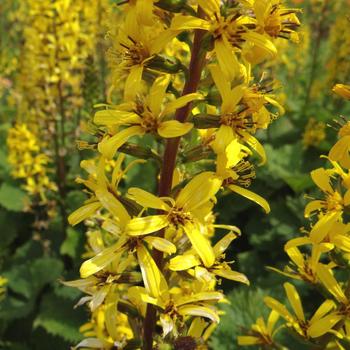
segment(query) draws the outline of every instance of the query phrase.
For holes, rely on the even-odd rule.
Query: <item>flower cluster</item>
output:
[[[57,186],[50,178],[48,172],[48,166],[50,162],[50,158],[42,151],[42,147],[35,134],[32,133],[28,128],[27,124],[22,123],[10,128],[8,132],[7,145],[9,153],[8,157],[8,161],[12,168],[11,174],[15,178],[23,179],[26,183],[22,186],[28,193],[30,195],[34,197],[39,197],[40,202],[45,203],[47,202],[46,193],[50,191],[57,191]]]
[[[89,59],[99,59],[93,57],[100,42],[101,36],[101,14],[107,2],[102,0],[92,2],[63,0],[50,0],[38,1],[26,0],[20,2],[16,15],[21,24],[23,45],[18,62],[18,74],[14,88],[17,94],[17,126],[9,131],[8,142],[10,162],[15,169],[13,173],[15,177],[26,178],[27,183],[25,187],[30,194],[39,194],[42,200],[52,190],[58,190],[60,198],[58,201],[63,203],[66,193],[67,161],[66,156],[70,149],[74,148],[74,139],[79,130],[79,126],[85,102],[85,91],[84,82]],[[44,167],[51,169],[44,173]],[[34,158],[29,160],[29,155]]]
[[[98,152],[98,158],[81,162],[88,175],[86,179],[79,178],[78,182],[85,185],[90,198],[68,218],[72,226],[87,220],[95,229],[89,230],[90,256],[80,267],[81,279],[64,283],[79,288],[87,294],[79,303],[87,303],[92,311],[91,330],[77,347],[109,349],[122,347],[150,349],[166,344],[178,349],[192,349],[203,346],[220,318],[217,303],[225,299],[219,287],[222,278],[248,284],[247,277],[231,268],[232,263],[226,260],[226,251],[241,232],[236,226],[217,223],[214,208],[220,193],[232,192],[255,202],[267,213],[271,210],[265,199],[248,189],[255,176],[253,161],[257,158],[260,164],[266,163],[266,153],[257,138],[258,132],[267,128],[272,121],[285,111],[273,96],[272,79],[254,77],[254,65],[277,56],[275,38],[291,38],[299,24],[294,9],[285,8],[280,0],[223,2],[218,0],[174,1],[124,1],[119,7],[119,25],[113,32],[114,43],[109,52],[109,60],[114,71],[108,104],[99,105],[93,120],[96,141],[86,146]],[[147,161],[160,169],[157,195],[139,187],[125,188],[124,184],[131,167],[138,167],[140,172]]]
[[[311,287],[319,291],[323,301],[311,316],[305,316],[301,299],[295,287],[290,282],[283,284],[292,312],[285,305],[270,296],[265,298],[266,305],[273,310],[273,322],[269,320],[268,333],[264,327],[253,325],[249,334],[239,337],[238,341],[240,345],[253,345],[260,344],[266,347],[276,348],[276,344],[274,337],[277,332],[273,330],[278,318],[282,318],[285,326],[304,342],[323,349],[345,349],[350,339],[348,330],[350,319],[350,286],[348,278],[344,278],[342,271],[348,271],[350,252],[350,226],[348,213],[350,208],[350,148],[350,121],[338,122],[339,132],[339,139],[325,158],[330,162],[331,168],[319,168],[311,172],[311,178],[321,192],[320,198],[315,198],[306,205],[304,214],[310,221],[310,229],[303,229],[303,236],[289,240],[285,246],[285,250],[291,262],[282,270],[272,269],[288,277],[308,283]],[[347,85],[338,84],[334,89],[337,94],[346,97],[349,90]]]

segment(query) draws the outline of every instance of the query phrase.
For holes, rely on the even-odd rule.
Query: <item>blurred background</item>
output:
[[[113,38],[115,33],[117,16],[112,0],[76,1],[62,0],[1,0],[0,5],[0,284],[0,349],[66,349],[83,338],[78,329],[89,321],[89,314],[83,307],[73,308],[81,295],[76,289],[63,286],[59,281],[78,278],[79,265],[86,257],[86,226],[69,227],[66,217],[86,199],[81,186],[74,181],[78,176],[85,176],[79,165],[80,161],[89,157],[89,150],[78,150],[86,146],[87,136],[93,126],[90,121],[95,104],[105,102],[112,83],[108,68],[113,64]],[[284,243],[299,233],[305,223],[303,212],[307,196],[313,196],[314,188],[308,172],[323,164],[320,155],[327,153],[336,138],[333,119],[350,114],[349,105],[332,93],[334,83],[350,83],[350,5],[348,0],[295,0],[289,2],[289,6],[302,9],[300,35],[300,41],[291,44],[281,38],[277,44],[280,53],[278,57],[279,63],[262,66],[258,75],[268,74],[277,77],[274,86],[278,99],[286,108],[286,114],[273,122],[269,130],[258,135],[265,147],[268,158],[268,165],[256,169],[257,177],[251,189],[268,200],[272,210],[267,216],[250,201],[232,201],[232,197],[220,197],[218,208],[218,221],[233,224],[241,228],[242,234],[228,254],[236,261],[236,269],[246,274],[251,282],[251,287],[243,287],[224,281],[222,285],[231,303],[223,304],[225,314],[211,341],[212,349],[239,349],[235,337],[254,322],[258,316],[269,313],[263,302],[263,297],[268,294],[283,299],[282,284],[286,279],[265,267],[270,266],[281,268],[289,261],[283,251]],[[156,169],[149,161],[141,174],[131,171],[123,185],[127,187],[141,183],[150,190],[155,189]],[[303,300],[318,304],[305,286],[302,290]],[[303,344],[297,344],[290,349],[303,349]]]

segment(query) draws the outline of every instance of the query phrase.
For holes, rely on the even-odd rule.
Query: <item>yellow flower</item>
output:
[[[127,103],[113,108],[97,112],[93,121],[99,125],[104,125],[111,129],[122,126],[127,126],[127,128],[117,132],[110,137],[106,137],[99,143],[98,148],[101,153],[108,158],[112,158],[116,151],[132,136],[140,136],[149,133],[154,133],[166,138],[179,137],[189,132],[193,126],[191,123],[181,123],[176,120],[164,120],[170,115],[193,100],[203,98],[199,93],[195,93],[186,95],[167,103],[163,106],[170,77],[165,75],[156,79],[151,88],[147,97],[142,97],[138,96],[134,102]]]
[[[216,309],[214,308],[213,303],[223,299],[223,294],[216,291],[199,290],[193,285],[194,289],[189,293],[185,292],[181,287],[174,287],[170,289],[166,289],[156,298],[151,296],[143,289],[139,287],[128,289],[132,299],[140,299],[144,302],[157,306],[161,309],[160,322],[163,329],[163,337],[172,332],[175,337],[177,337],[177,323],[183,324],[184,317],[200,317],[207,318],[216,323],[219,323],[219,317]]]
[[[255,324],[252,325],[251,330],[248,335],[240,336],[237,337],[238,345],[244,346],[253,345],[272,345],[274,336],[278,330],[274,330],[275,325],[279,318],[279,314],[276,311],[272,310],[268,318],[267,325],[262,317],[258,318]]]
[[[305,208],[305,217],[310,217],[310,215],[316,212],[320,213],[318,222],[312,227],[310,234],[311,240],[316,243],[321,242],[334,223],[341,218],[344,208],[350,205],[350,190],[348,190],[344,196],[338,191],[340,190],[334,188],[331,183],[331,178],[328,172],[322,167],[311,172],[311,176],[316,185],[321,189],[324,194],[324,199],[311,201]]]
[[[321,305],[310,319],[311,320],[306,320],[300,298],[299,294],[293,285],[289,283],[285,283],[284,286],[288,300],[294,312],[294,315],[289,312],[286,307],[275,299],[267,296],[264,300],[267,306],[278,313],[283,318],[287,321],[287,327],[291,328],[298,334],[304,338],[317,338],[329,332],[333,332],[332,328],[344,317],[336,312],[331,312],[331,310],[335,308],[335,304],[332,300],[327,300]]]
[[[138,203],[146,208],[157,209],[165,213],[162,214],[131,219],[126,228],[126,233],[131,236],[142,236],[162,229],[169,226],[173,226],[178,229],[183,229],[190,242],[206,267],[212,266],[215,260],[215,255],[213,249],[205,235],[206,227],[202,225],[200,221],[201,211],[204,209],[207,213],[206,203],[212,199],[219,190],[221,186],[221,181],[210,172],[203,172],[195,177],[180,191],[175,200],[171,198],[160,199],[152,194],[137,188],[133,188],[129,189],[130,196]]]
[[[229,265],[229,264],[224,261],[225,255],[224,253],[232,241],[237,237],[234,233],[230,232],[218,242],[214,245],[213,249],[215,256],[215,261],[213,265],[209,267],[204,267],[200,260],[194,252],[190,251],[182,255],[178,255],[169,261],[169,269],[173,271],[182,271],[187,270],[188,273],[198,279],[207,283],[212,281],[215,277],[219,277],[247,284],[249,284],[247,277],[243,274],[232,270]],[[214,225],[214,226],[227,229],[236,230],[236,228],[225,225]]]
[[[265,150],[258,140],[253,135],[258,129],[265,128],[270,122],[270,114],[264,105],[271,104],[279,108],[282,114],[284,109],[271,97],[263,93],[259,93],[256,87],[250,87],[245,83],[231,88],[231,82],[222,79],[222,71],[218,66],[212,65],[210,69],[212,76],[221,96],[222,101],[219,119],[220,126],[217,132],[213,147],[216,153],[223,153],[225,147],[229,145],[231,141],[237,138],[258,153],[261,158],[261,164],[265,163],[266,159]]]
[[[191,16],[179,15],[174,17],[170,29],[177,30],[201,29],[211,33],[214,43],[214,50],[220,66],[226,76],[231,82],[240,69],[240,65],[235,53],[236,51],[240,51],[245,42],[250,42],[263,50],[271,56],[277,55],[277,50],[271,41],[265,36],[255,31],[249,29],[255,20],[245,15],[237,14],[229,14],[226,18],[220,9],[220,0],[195,0],[198,4],[205,12],[207,18],[204,19]]]
[[[135,94],[139,90],[142,83],[142,76],[143,72],[154,57],[176,36],[176,32],[165,30],[163,23],[154,21],[152,26],[145,26],[140,23],[140,19],[143,18],[141,21],[148,21],[147,14],[144,16],[138,11],[129,11],[123,24],[119,29],[114,46],[109,51],[109,60],[111,65],[115,70],[114,75],[116,80],[111,89],[120,84],[121,80],[125,80],[124,95],[124,100],[129,100],[134,98]],[[143,1],[135,6],[137,10],[143,10],[143,3],[148,3],[147,8],[151,1]],[[125,78],[125,72],[128,77]]]

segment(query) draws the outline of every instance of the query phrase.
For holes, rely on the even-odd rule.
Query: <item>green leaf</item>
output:
[[[24,191],[14,186],[7,183],[3,183],[0,188],[0,205],[1,205],[5,208],[11,211],[15,211],[19,212],[23,210],[25,206],[29,201],[29,199]]]
[[[73,303],[57,296],[52,293],[51,294],[45,295],[41,304],[39,313],[35,320],[33,325],[35,329],[41,327],[54,336],[59,336],[72,343],[78,342],[82,339],[82,335],[79,332],[79,328],[86,320],[84,311],[81,309],[73,310]]]
[[[69,227],[67,230],[67,236],[60,248],[60,253],[63,255],[67,255],[73,258],[74,259],[78,257],[80,252],[80,249],[82,245],[83,238],[82,234],[72,228]]]

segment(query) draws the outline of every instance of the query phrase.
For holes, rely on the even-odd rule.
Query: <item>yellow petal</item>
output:
[[[275,325],[279,318],[279,314],[276,311],[272,310],[268,318],[267,324],[267,328],[270,335],[274,334],[273,333],[273,329]]]
[[[100,187],[95,193],[97,198],[98,198],[103,207],[109,211],[114,216],[119,219],[121,224],[124,225],[130,220],[130,217],[127,211],[124,207],[114,195],[113,195],[105,188]]]
[[[213,291],[211,292],[201,292],[193,294],[189,296],[185,296],[180,299],[180,300],[176,302],[176,307],[183,305],[191,303],[197,303],[197,302],[214,300],[216,301],[220,300],[224,298],[224,296],[221,292]]]
[[[112,246],[105,249],[92,258],[84,262],[81,266],[80,270],[80,274],[82,278],[86,278],[92,275],[106,267],[109,264],[118,257],[118,252],[121,247],[125,242],[125,240],[120,240]]]
[[[211,24],[207,21],[196,17],[179,15],[174,17],[172,21],[171,28],[173,30],[179,30],[198,29],[209,30]]]
[[[214,197],[219,190],[221,186],[222,182],[214,173],[210,172],[203,172],[192,179],[180,192],[176,199],[176,205],[180,208],[184,208],[185,211],[190,211],[194,210],[207,202]]]
[[[289,301],[296,315],[299,320],[305,321],[305,318],[302,305],[301,302],[300,297],[296,289],[292,284],[288,283],[284,283],[284,287]]]
[[[247,277],[243,274],[233,270],[226,268],[224,269],[213,269],[212,272],[213,273],[219,276],[224,278],[249,285],[250,283]]]
[[[323,206],[322,203],[323,202],[319,200],[315,200],[308,203],[305,208],[304,213],[305,218],[309,218],[311,214],[315,212],[320,210]]]
[[[207,14],[207,15],[211,17],[212,16],[215,14],[217,14],[217,16],[220,16],[220,1],[218,0],[197,0],[198,4]]]
[[[105,125],[109,126],[114,125],[139,124],[140,124],[141,120],[139,116],[132,112],[122,111],[112,109],[109,109],[105,110],[97,111],[94,117],[94,123],[100,125]]]
[[[148,236],[143,239],[149,244],[156,249],[160,251],[168,254],[172,254],[176,253],[176,247],[174,244],[167,240],[163,238],[159,237]]]
[[[215,257],[214,252],[210,244],[209,240],[205,237],[203,235],[196,224],[186,223],[184,230],[192,245],[194,249],[200,257],[203,263],[207,268],[213,265],[215,261]]]
[[[335,309],[336,305],[334,301],[332,300],[325,300],[317,310],[313,316],[310,320],[310,322],[311,324],[320,319],[333,309]]]
[[[310,327],[308,328],[307,332],[308,336],[312,338],[316,338],[321,336],[328,332],[340,321],[344,318],[344,316],[337,314],[330,314],[312,323]]]
[[[265,199],[251,191],[236,185],[229,185],[228,187],[234,192],[235,192],[253,201],[259,205],[264,209],[267,214],[270,212],[270,207],[268,203]]]
[[[223,73],[219,66],[217,65],[210,65],[209,68],[211,74],[216,86],[218,89],[223,100],[223,101],[227,101],[230,99],[231,95],[231,85],[229,80],[227,79],[223,79]]]
[[[294,318],[293,317],[284,305],[283,305],[275,299],[270,297],[265,297],[264,300],[265,304],[270,308],[275,311],[282,317],[288,321],[288,322],[293,321]]]
[[[292,239],[290,240],[286,243],[284,248],[285,250],[286,251],[292,248],[294,248],[303,245],[312,244],[311,239],[310,241],[309,237],[297,237],[299,238]]]
[[[312,228],[311,232],[310,233],[310,238],[313,243],[320,243],[328,233],[331,229],[336,221],[341,217],[341,213],[337,212],[328,212],[327,214],[322,217],[321,218]]]
[[[297,267],[302,268],[304,267],[304,257],[301,253],[299,249],[295,247],[291,247],[287,249],[284,249],[292,261],[296,264]]]
[[[344,293],[342,289],[335,278],[332,274],[330,269],[324,265],[323,264],[319,264],[317,269],[317,273],[319,278],[322,283],[331,294],[340,302],[346,304],[348,304],[348,300]]]
[[[150,193],[139,188],[129,188],[128,193],[132,198],[134,200],[143,207],[146,208],[161,209],[159,210],[169,211],[170,207],[162,200],[158,197]]]
[[[182,306],[178,308],[178,311],[180,315],[187,316],[197,316],[201,317],[208,318],[214,322],[219,323],[220,320],[218,315],[217,312],[210,308],[209,307],[201,306],[194,304],[193,305],[189,304],[189,305]]]
[[[125,231],[127,235],[134,236],[139,236],[146,235],[150,233],[156,232],[169,225],[168,219],[166,215],[153,215],[155,216],[150,216],[138,218],[131,219],[126,226]]]
[[[124,92],[124,100],[127,101],[133,101],[140,90],[142,85],[141,84],[142,79],[143,67],[142,65],[136,65],[132,67],[125,83]]]
[[[166,95],[166,91],[169,84],[170,78],[170,77],[167,73],[166,75],[158,77],[154,82],[151,88],[148,96],[149,106],[154,116],[155,115],[159,115],[162,105],[164,99]]]
[[[215,41],[215,51],[220,67],[224,74],[225,78],[232,82],[240,68],[238,60],[231,46],[226,39],[219,39]]]
[[[112,137],[103,139],[98,145],[98,148],[99,152],[109,159],[113,158],[113,157],[115,153],[123,144],[127,142],[128,139],[134,136],[140,136],[144,134],[145,133],[143,129],[139,126],[131,126],[119,132],[113,136]]]
[[[231,127],[225,125],[221,125],[215,136],[215,139],[211,145],[213,149],[216,154],[225,153],[226,151],[227,146],[233,142],[234,142],[235,138],[233,131]]]
[[[266,154],[264,149],[260,142],[253,136],[246,132],[240,131],[242,132],[240,132],[243,137],[244,141],[259,155],[261,159],[261,161],[259,165],[262,165],[266,163]]]
[[[322,191],[330,193],[333,193],[333,190],[330,184],[330,177],[327,172],[324,168],[320,168],[311,172],[311,175],[312,179],[315,183]]]
[[[173,120],[169,121],[161,122],[160,126],[158,127],[157,131],[160,136],[164,138],[170,138],[179,137],[184,135],[188,133],[193,128],[193,124],[188,122],[184,123],[182,123],[176,120]]]
[[[69,224],[74,226],[88,218],[94,214],[101,208],[101,206],[100,202],[91,202],[79,208],[69,215],[68,220]]]
[[[222,239],[217,242],[213,248],[215,256],[218,257],[225,252],[233,240],[237,238],[237,235],[232,233],[227,233]]]
[[[145,287],[149,294],[153,297],[157,298],[167,291],[168,287],[165,279],[148,251],[142,244],[137,247],[137,255]]]
[[[257,345],[262,343],[262,339],[257,337],[251,336],[238,336],[237,339],[238,345]]]
[[[199,93],[192,93],[180,97],[173,101],[168,103],[162,113],[162,115],[165,115],[170,114],[176,111],[176,110],[185,106],[189,103],[195,100],[198,100],[203,99],[203,95]]]
[[[253,43],[260,48],[264,50],[268,53],[273,57],[277,55],[277,50],[274,44],[268,38],[263,35],[256,32],[251,31],[245,32],[242,36],[244,39]]]
[[[190,254],[185,254],[187,255],[179,255],[171,259],[169,263],[169,269],[173,271],[180,271],[187,270],[195,266],[197,266],[201,264],[200,260],[194,255]]]
[[[346,136],[344,137],[343,137],[334,145],[330,151],[329,156],[330,159],[334,161],[339,161],[346,157],[346,156],[349,157],[350,141],[350,136]]]

